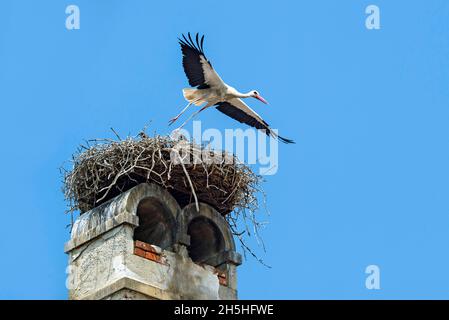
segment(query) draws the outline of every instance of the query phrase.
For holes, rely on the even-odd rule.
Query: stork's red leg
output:
[[[178,129],[180,129],[187,124],[187,122],[193,118],[198,114],[207,108],[211,106],[208,103],[207,105],[203,107],[199,110],[192,114]]]
[[[188,108],[192,103],[193,102],[189,102],[189,104],[175,117],[171,119],[170,118],[169,125],[170,125],[174,123]]]

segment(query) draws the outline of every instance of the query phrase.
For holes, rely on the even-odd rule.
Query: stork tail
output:
[[[201,95],[198,89],[192,88],[185,88],[181,91],[183,91],[183,95],[186,100],[191,103],[196,105],[197,106],[201,105],[203,102],[201,99]]]

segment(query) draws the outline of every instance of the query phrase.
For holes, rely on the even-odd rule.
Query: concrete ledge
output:
[[[175,221],[180,210],[179,206],[174,198],[170,194],[168,191],[157,185],[152,183],[142,183],[96,207],[91,210],[80,215],[74,223],[71,233],[71,238],[76,238],[99,226],[104,224],[109,220],[126,212],[132,215],[136,215],[138,205],[142,199],[149,197],[157,198],[168,207]]]
[[[218,266],[225,263],[231,263],[237,266],[242,264],[242,256],[238,253],[234,251],[224,251],[204,261],[204,263],[214,266]]]
[[[105,287],[92,294],[84,296],[77,300],[101,300],[107,298],[117,292],[121,290],[126,289],[137,292],[149,298],[147,300],[182,300],[183,298],[178,294],[168,292],[156,287],[128,277],[120,279]],[[222,300],[235,300],[237,296],[237,291],[229,287],[220,285],[219,290]],[[69,293],[69,299],[70,297],[70,291]]]
[[[111,295],[123,289],[128,289],[137,292],[146,296],[150,299],[169,300],[175,300],[182,299],[178,295],[164,291],[159,288],[150,285],[131,278],[126,277],[120,279],[113,283],[101,289],[94,293],[80,298],[79,300],[100,300],[106,298]]]
[[[100,236],[109,231],[122,224],[128,224],[137,227],[138,225],[138,218],[136,215],[128,213],[122,213],[106,221],[102,224],[98,225],[94,228],[82,234],[77,237],[73,238],[66,243],[63,250],[67,253],[80,246]]]

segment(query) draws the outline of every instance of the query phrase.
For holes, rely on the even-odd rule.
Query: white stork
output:
[[[182,34],[182,39],[178,39],[181,46],[183,57],[183,67],[186,75],[191,86],[197,88],[187,88],[183,89],[183,94],[185,98],[189,103],[178,115],[170,120],[169,124],[174,123],[192,104],[198,106],[205,104],[204,106],[193,114],[182,124],[180,128],[184,126],[189,120],[205,109],[214,106],[221,112],[238,121],[246,124],[260,130],[264,130],[267,135],[278,139],[285,143],[294,143],[292,140],[281,137],[271,130],[269,126],[260,116],[240,99],[252,97],[257,99],[266,104],[267,102],[257,91],[253,90],[246,93],[241,93],[224,82],[213,68],[211,64],[206,58],[203,50],[204,34],[200,40],[197,32],[195,44],[189,32],[187,37]]]

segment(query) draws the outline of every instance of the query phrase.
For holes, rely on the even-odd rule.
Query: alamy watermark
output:
[[[68,6],[67,5],[65,12],[67,15],[65,23],[66,29],[71,30],[79,30],[80,28],[80,10],[78,6],[73,4]]]
[[[380,10],[378,6],[374,5],[370,5],[366,7],[365,12],[368,16],[367,16],[365,21],[365,25],[368,30],[379,30],[381,26],[380,23]]]
[[[171,134],[171,138],[178,141],[171,154],[171,162],[176,163],[182,162],[183,164],[198,163],[232,163],[234,160],[233,153],[240,162],[250,165],[259,165],[259,175],[275,175],[278,169],[279,152],[277,139],[268,137],[263,130],[256,130],[252,128],[243,129],[225,129],[223,134],[219,129],[210,128],[203,131],[201,127],[201,121],[193,121],[193,129],[192,134],[188,131],[184,129],[176,129]],[[198,150],[193,150],[195,154],[191,157],[192,150],[185,150],[191,146],[187,141],[193,141],[195,144],[203,146]],[[277,129],[269,129],[276,134],[277,134]],[[222,153],[223,149],[228,153]]]
[[[365,283],[365,287],[369,290],[380,290],[380,270],[379,266],[375,265],[370,265],[366,267],[365,272],[368,276],[366,278]]]

